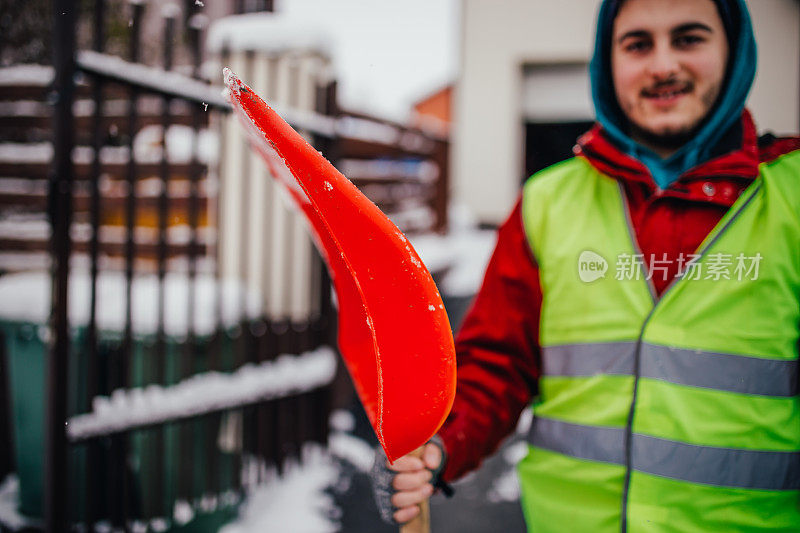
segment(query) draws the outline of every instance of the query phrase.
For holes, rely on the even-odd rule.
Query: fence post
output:
[[[439,173],[436,184],[435,205],[436,219],[435,230],[439,233],[445,233],[447,229],[448,219],[449,177],[449,154],[450,140],[436,140],[435,145],[434,159],[438,168]]]
[[[12,431],[12,417],[4,415],[0,421],[0,479],[4,479],[8,474],[16,471],[14,442]],[[11,383],[9,378],[7,361],[8,357],[6,349],[6,339],[4,333],[0,329],[0,413],[11,413]]]
[[[92,80],[92,99],[94,106],[92,125],[92,137],[93,155],[89,177],[90,199],[90,223],[92,232],[89,244],[90,274],[91,279],[89,321],[87,328],[85,347],[86,353],[86,403],[82,406],[85,411],[91,411],[93,398],[98,395],[100,379],[98,348],[97,314],[99,262],[99,236],[101,201],[101,196],[99,183],[102,169],[100,153],[104,144],[103,119],[103,105],[104,83],[99,77]],[[99,519],[102,488],[102,474],[100,458],[103,454],[103,449],[97,441],[92,441],[87,448],[87,455],[83,520],[89,530],[93,532],[95,522]],[[93,49],[97,52],[103,52],[105,45],[105,0],[95,0],[93,18]]]
[[[53,0],[53,40],[54,90],[55,103],[53,113],[53,160],[49,186],[49,212],[51,227],[52,291],[50,324],[53,337],[48,364],[47,393],[47,434],[45,466],[45,527],[48,532],[67,531],[67,443],[65,427],[67,415],[67,376],[69,349],[69,340],[67,293],[71,244],[70,238],[72,187],[72,167],[71,154],[74,143],[73,124],[75,26],[77,6],[75,0]]]

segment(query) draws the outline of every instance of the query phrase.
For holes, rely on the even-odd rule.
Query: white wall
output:
[[[759,130],[771,130],[778,134],[797,133],[800,128],[800,0],[749,0],[754,29],[759,51],[757,77],[748,102]]]
[[[287,319],[301,323],[318,312],[319,290],[313,257],[313,245],[303,216],[291,206],[289,195],[272,179],[263,159],[247,146],[244,131],[235,116],[229,114],[221,123],[222,144],[218,201],[218,264],[222,278],[241,280],[250,290],[257,290],[264,296],[260,311],[273,320]],[[328,76],[329,59],[315,51],[254,52],[250,61],[245,50],[233,50],[226,64],[272,105],[303,111],[314,111],[316,100],[315,90]]]
[[[498,223],[503,220],[517,197],[523,170],[523,66],[589,62],[592,50],[595,18],[599,0],[563,0],[555,2],[540,0],[463,0],[462,21],[461,69],[455,97],[452,161],[453,198],[468,205],[483,222]],[[757,80],[749,104],[760,128],[783,132],[797,131],[800,112],[800,3],[796,0],[750,0],[750,5],[760,52],[760,63]]]
[[[590,121],[594,115],[587,66],[585,62],[571,64],[542,64],[528,65],[523,71],[521,102],[522,119],[533,122],[555,122],[568,120],[581,121]]]

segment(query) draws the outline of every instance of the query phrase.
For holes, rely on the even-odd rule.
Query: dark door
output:
[[[571,122],[559,122],[555,123],[529,122],[525,124],[526,137],[525,144],[525,172],[523,180],[535,173],[553,164],[572,157],[572,150],[579,136],[590,129],[593,123],[589,121],[573,121]]]

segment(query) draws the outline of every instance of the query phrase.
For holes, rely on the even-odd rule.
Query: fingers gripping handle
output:
[[[420,514],[410,521],[404,524],[400,528],[400,533],[430,533],[430,515],[429,500],[426,499],[419,504],[420,510]],[[425,444],[409,454],[410,455],[422,459],[425,446]]]

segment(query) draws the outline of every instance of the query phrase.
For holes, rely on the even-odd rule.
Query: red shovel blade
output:
[[[252,146],[262,155],[272,173],[286,188],[310,224],[318,246],[327,263],[337,295],[339,311],[339,347],[358,394],[377,436],[389,459],[393,460],[421,446],[438,430],[450,410],[455,393],[456,373],[454,346],[449,322],[439,293],[429,273],[402,232],[344,176],[229,70],[225,68],[225,81],[233,108],[249,133]]]

